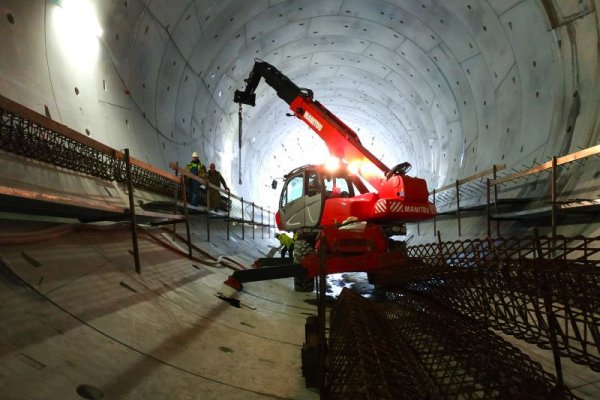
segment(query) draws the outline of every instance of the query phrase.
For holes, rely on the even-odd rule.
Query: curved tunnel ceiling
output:
[[[516,0],[394,0],[313,0],[279,1],[143,0],[88,1],[95,9],[104,32],[97,62],[80,68],[66,60],[53,14],[67,7],[68,0],[50,0],[30,9],[13,0],[7,9],[18,18],[8,28],[32,31],[36,21],[45,20],[45,37],[35,36],[30,47],[46,51],[48,82],[37,83],[46,98],[35,99],[36,84],[27,91],[8,85],[3,90],[18,93],[17,100],[38,109],[42,100],[54,118],[115,148],[131,147],[135,156],[165,169],[169,161],[185,162],[196,149],[205,163],[215,162],[236,192],[259,200],[272,179],[299,165],[319,160],[326,148],[300,120],[286,117],[287,106],[264,81],[257,89],[257,107],[244,107],[241,185],[237,185],[239,166],[237,104],[232,101],[234,91],[246,87],[244,82],[256,58],[271,62],[299,86],[313,89],[316,98],[356,131],[365,145],[390,166],[407,160],[413,164],[413,173],[426,179],[431,189],[502,162],[520,168],[590,141],[589,132],[597,122],[592,112],[576,127],[567,127],[573,94],[578,89],[583,111],[593,110],[597,97],[597,25],[593,2]],[[39,54],[34,68],[26,57],[14,57],[7,68],[15,83],[42,69]],[[564,24],[552,30],[546,11],[550,6]],[[565,148],[565,129],[570,137]],[[592,78],[585,86],[579,81]]]

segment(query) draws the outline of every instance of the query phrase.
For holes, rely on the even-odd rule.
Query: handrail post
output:
[[[494,183],[494,212],[497,216],[498,212],[498,185]],[[496,229],[497,237],[500,237],[500,220],[496,218]],[[495,163],[493,166],[493,179],[496,180],[497,178],[497,167]]]
[[[251,216],[252,222],[252,238],[255,239],[255,205],[253,201],[252,203],[252,218]]]
[[[261,205],[260,209],[261,211],[261,239],[264,239],[264,209]]]
[[[557,221],[557,162],[557,158],[555,155],[552,159],[552,170],[551,177],[552,181],[551,186],[551,199],[552,205],[551,212],[552,234],[552,248],[555,249],[556,247]]]
[[[230,238],[230,222],[231,202],[231,194],[229,190],[228,192],[228,203],[227,220],[227,239],[229,242]]]
[[[491,238],[491,223],[490,219],[491,215],[490,202],[490,180],[488,177],[486,187],[486,202],[487,222],[487,236]]]
[[[241,199],[241,214],[242,220],[241,218],[242,232],[242,240],[244,240],[245,236],[244,219],[244,200],[242,196]]]
[[[174,197],[174,213],[176,216],[178,209],[178,202],[179,188],[179,184],[175,184]],[[176,230],[176,223],[178,223],[174,220],[172,227],[172,234],[173,240],[175,240]],[[179,163],[175,161],[175,176],[178,177],[178,173]]]
[[[182,187],[182,196],[184,212],[186,228],[186,234],[188,246],[188,255],[191,260],[192,258],[192,251],[191,236],[190,229],[188,212],[187,205],[187,198],[185,180],[185,176],[182,175],[180,178]]]
[[[210,200],[210,182],[207,181],[205,185],[206,189],[205,194],[206,192],[206,217],[207,237],[207,241],[210,242],[210,205],[211,207]]]
[[[461,236],[461,224],[460,205],[460,197],[459,184],[459,180],[456,180],[456,191],[457,213],[458,231],[458,235]]]
[[[437,214],[436,197],[436,189],[433,189],[433,200],[434,206],[436,209],[436,213],[434,216],[433,223],[434,221],[434,235],[436,234],[437,230]]]
[[[132,235],[133,253],[134,256],[135,270],[138,274],[141,273],[140,259],[139,252],[137,231],[137,227],[135,209],[135,205],[133,189],[133,183],[131,167],[131,163],[129,149],[124,149],[126,165],[126,169],[128,190],[129,204],[130,224]]]

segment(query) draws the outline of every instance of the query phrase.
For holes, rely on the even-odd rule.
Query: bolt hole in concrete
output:
[[[89,385],[82,384],[77,387],[76,391],[79,396],[85,399],[94,400],[98,400],[104,398],[104,394],[102,390],[96,387]]]
[[[10,24],[14,24],[15,22],[14,16],[10,13],[6,14],[7,19]]]

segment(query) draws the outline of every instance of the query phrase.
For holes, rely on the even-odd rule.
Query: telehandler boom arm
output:
[[[357,172],[370,183],[378,191],[391,169],[387,166],[363,146],[355,132],[319,102],[313,99],[313,92],[309,89],[300,88],[287,77],[272,65],[264,61],[256,60],[253,68],[246,80],[247,85],[244,91],[237,90],[234,95],[234,102],[255,106],[255,91],[262,77],[276,92],[278,96],[288,103],[294,115],[306,123],[327,145],[332,156],[338,157],[351,165],[356,162]]]

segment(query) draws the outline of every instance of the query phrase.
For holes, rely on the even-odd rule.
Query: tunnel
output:
[[[0,268],[1,272],[0,397],[10,399],[67,398],[163,399],[470,398],[597,398],[600,394],[600,282],[598,278],[600,217],[600,105],[599,12],[596,0],[0,0]],[[286,174],[299,166],[326,162],[330,149],[265,80],[257,84],[255,106],[234,103],[234,92],[245,89],[255,62],[270,63],[355,132],[363,146],[388,168],[408,161],[411,175],[424,180],[437,217],[408,223],[400,239],[414,263],[391,277],[384,304],[372,301],[381,290],[369,277],[344,274],[326,284],[353,289],[343,298],[327,295],[329,347],[326,386],[308,386],[305,349],[311,318],[324,313],[323,295],[296,292],[291,278],[246,283],[240,292],[222,284],[233,271],[249,269],[256,259],[272,256],[277,248],[275,215]],[[193,180],[181,178],[194,152],[206,167],[214,163],[230,190],[220,192],[220,209],[187,204],[184,194]],[[369,361],[352,359],[358,341],[369,348]],[[465,357],[448,361],[447,348]],[[434,360],[429,343],[440,343]],[[494,359],[506,362],[494,370]]]

